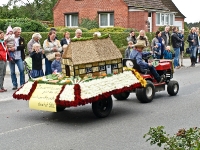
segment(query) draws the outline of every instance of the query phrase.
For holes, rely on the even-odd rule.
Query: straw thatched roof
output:
[[[110,60],[121,58],[122,58],[122,54],[110,38],[105,38],[107,39],[99,39],[93,40],[81,41],[71,42],[64,51],[62,58],[66,58],[71,59],[74,65],[90,63],[95,62],[105,61]]]

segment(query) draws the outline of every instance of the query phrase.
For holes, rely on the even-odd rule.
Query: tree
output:
[[[9,0],[6,6],[5,8],[5,6],[1,8],[0,7],[0,11],[2,11],[6,13],[5,17],[3,17],[3,14],[0,14],[0,17],[3,18],[29,18],[33,20],[39,20],[52,21],[53,19],[53,12],[52,10],[55,4],[56,4],[58,0],[37,0],[31,1],[33,0]]]

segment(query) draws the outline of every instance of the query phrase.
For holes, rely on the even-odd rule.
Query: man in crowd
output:
[[[161,33],[161,37],[163,38],[165,42],[165,46],[170,46],[170,36],[171,36],[169,32],[170,28],[170,26],[166,26],[165,29],[166,30]]]
[[[177,27],[173,27],[172,30],[173,32],[171,36],[171,40],[172,46],[174,50],[175,54],[174,61],[174,67],[175,69],[179,69],[180,68],[179,63],[180,49],[182,43],[182,39],[179,38],[178,33],[178,28]]]
[[[13,88],[11,89],[16,90],[18,86],[15,70],[15,66],[16,64],[20,73],[20,86],[21,86],[25,83],[24,66],[23,62],[25,58],[25,51],[24,53],[25,47],[25,42],[23,37],[21,37],[21,28],[19,27],[15,27],[14,29],[13,27],[13,31],[15,40],[15,46],[11,48],[8,49],[8,50],[13,52],[14,53],[14,57],[13,61],[10,61],[9,64],[11,75],[11,76],[13,87]]]

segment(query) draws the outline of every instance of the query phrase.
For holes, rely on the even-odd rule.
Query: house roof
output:
[[[174,15],[177,17],[186,18],[179,10],[176,6],[172,1],[173,0],[161,0],[166,7],[169,8],[170,11],[173,12],[178,12]]]
[[[139,9],[145,9],[149,10],[147,9],[161,10],[165,11],[176,12],[175,16],[177,17],[181,17],[185,18],[185,17],[178,9],[172,1],[173,0],[124,0],[124,1],[127,5],[131,7],[131,6],[135,7]]]
[[[147,9],[162,10],[169,11],[169,9],[163,4],[161,0],[124,0],[125,3],[129,6],[131,6],[142,9]]]
[[[67,58],[71,59],[74,65],[84,64],[88,63],[104,61],[111,60],[115,59],[122,58],[122,54],[110,38],[105,38],[107,39],[99,39],[93,40],[81,41],[71,42],[64,51],[62,58]]]

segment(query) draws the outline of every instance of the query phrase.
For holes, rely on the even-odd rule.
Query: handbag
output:
[[[50,61],[56,60],[55,59],[55,52],[54,52],[52,53],[51,53],[47,55],[46,54],[46,58]]]
[[[186,54],[191,54],[191,47],[187,47],[189,48],[186,48]]]

